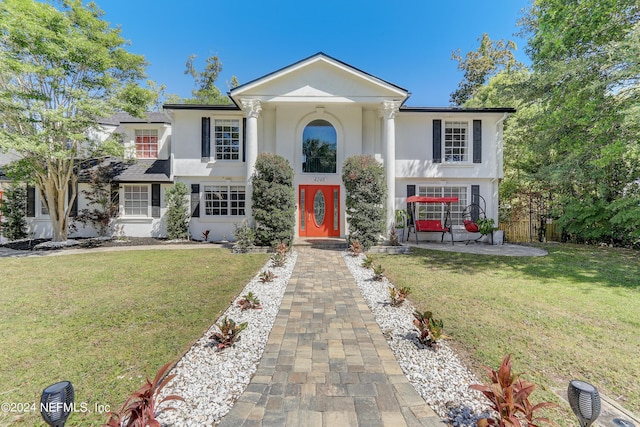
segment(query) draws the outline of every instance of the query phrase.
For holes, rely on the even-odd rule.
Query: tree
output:
[[[218,57],[214,55],[207,58],[204,69],[200,71],[197,70],[194,63],[197,55],[190,55],[187,60],[184,74],[188,74],[192,76],[194,80],[195,87],[192,91],[192,98],[184,99],[183,102],[189,104],[208,104],[221,105],[230,104],[231,100],[218,89],[215,84],[222,69],[222,64]],[[234,75],[230,84],[234,87],[238,85],[237,79]]]
[[[2,199],[0,202],[0,210],[3,222],[2,225],[2,234],[9,240],[25,239],[28,235],[26,220],[26,215],[27,195],[24,186],[14,182],[4,191]]]
[[[16,178],[32,178],[50,215],[54,241],[63,241],[67,238],[70,209],[76,197],[77,174],[83,160],[119,153],[122,147],[114,140],[101,144],[88,140],[88,136],[97,130],[98,119],[123,110],[140,118],[154,97],[152,92],[139,86],[137,82],[144,78],[145,61],[142,56],[129,53],[124,49],[125,41],[120,35],[120,29],[110,28],[108,23],[101,19],[103,13],[93,2],[84,7],[80,0],[61,0],[58,8],[43,2],[15,0],[6,0],[0,3],[0,124],[0,149],[17,153],[20,158],[11,169]]]
[[[535,2],[524,21],[525,29],[529,36],[528,52],[532,60],[533,72],[525,96],[540,107],[534,119],[537,136],[534,147],[540,166],[535,175],[548,179],[557,197],[561,226],[579,241],[609,241],[613,243],[630,244],[634,242],[632,226],[640,219],[640,209],[633,209],[635,220],[627,219],[626,225],[614,220],[629,212],[615,211],[630,205],[620,201],[637,196],[633,186],[640,178],[640,107],[640,4],[635,0],[586,0],[571,2],[559,0],[540,0]]]
[[[112,162],[98,165],[88,172],[89,178],[89,189],[81,191],[89,207],[81,210],[76,217],[75,220],[84,224],[90,223],[97,232],[99,236],[103,237],[107,235],[112,218],[119,208],[112,200],[111,179],[114,172],[114,166]]]
[[[501,71],[515,71],[524,67],[520,62],[516,61],[513,53],[516,49],[516,44],[512,41],[506,41],[502,40],[492,41],[485,32],[478,40],[480,44],[479,48],[475,51],[468,52],[463,59],[459,48],[457,51],[452,52],[452,59],[458,61],[458,70],[463,71],[464,75],[456,91],[452,92],[450,96],[450,101],[454,104],[460,106],[475,96],[478,89],[488,82],[489,78]]]
[[[187,239],[189,236],[188,226],[189,218],[188,198],[189,192],[187,186],[181,182],[177,182],[172,188],[168,190],[166,195],[167,213],[167,237],[170,239]]]
[[[252,196],[252,203],[253,215],[256,223],[255,232],[255,245],[271,245],[281,242],[291,244],[294,235],[295,221],[295,191],[293,185],[294,172],[288,161],[282,157],[272,153],[263,153],[257,156],[255,167],[255,172],[252,178],[253,191]]]
[[[347,158],[344,163],[342,178],[346,191],[346,203],[347,221],[349,225],[349,237],[350,241],[358,240],[362,247],[366,250],[378,242],[379,236],[385,232],[386,224],[386,211],[385,202],[387,192],[384,169],[382,165],[371,156],[358,155]]]

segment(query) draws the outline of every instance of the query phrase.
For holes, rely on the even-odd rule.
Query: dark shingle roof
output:
[[[124,112],[119,112],[110,117],[106,118],[100,120],[99,123],[105,125],[117,126],[124,123],[163,123],[170,124],[171,120],[167,114],[163,112],[147,112],[145,118],[138,118]]]
[[[114,181],[125,182],[171,182],[171,169],[170,160],[139,159],[131,163],[119,162],[126,166],[120,170],[113,178]]]
[[[95,162],[81,172],[79,178],[80,182],[88,182],[92,171],[99,167],[105,168],[105,173],[109,176],[109,180],[116,182],[163,182],[167,183],[171,182],[171,166],[169,158],[165,160],[155,159],[141,159],[128,161],[117,158],[109,158],[99,163]]]

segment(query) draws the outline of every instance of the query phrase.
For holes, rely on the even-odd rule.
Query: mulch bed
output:
[[[178,244],[202,244],[202,242],[194,241],[170,241],[166,239],[147,237],[128,237],[124,239],[115,239],[107,240],[84,238],[74,238],[81,244],[60,248],[45,248],[37,250],[59,250],[85,248],[112,247],[155,245]],[[26,239],[5,243],[0,246],[16,250],[26,251],[33,250],[36,245],[50,241],[50,239]]]

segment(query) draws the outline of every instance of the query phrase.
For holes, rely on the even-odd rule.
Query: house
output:
[[[462,211],[479,196],[486,200],[486,215],[498,221],[498,187],[503,174],[502,128],[504,119],[515,110],[508,108],[476,109],[420,107],[404,106],[411,93],[405,89],[322,53],[314,55],[230,90],[231,105],[168,104],[164,106],[165,113],[150,115],[147,120],[135,120],[124,116],[102,124],[105,135],[117,131],[123,134],[126,153],[139,161],[124,168],[116,180],[119,208],[114,231],[127,236],[164,236],[165,191],[175,182],[184,182],[190,190],[191,219],[188,230],[197,239],[208,229],[210,240],[232,239],[235,225],[251,218],[251,178],[258,153],[275,153],[287,159],[293,168],[297,204],[296,237],[344,237],[348,234],[344,188],[341,182],[342,164],[347,157],[358,154],[372,155],[384,165],[387,185],[387,228],[392,227],[395,209],[406,208],[406,198],[411,195],[456,196],[460,200],[450,207],[454,228],[463,233]],[[419,211],[420,218],[439,219],[443,214],[443,205],[434,205]],[[34,223],[37,234],[46,235],[46,228],[37,222],[46,216],[36,209]],[[79,228],[78,234],[91,234],[90,230]],[[81,196],[78,208],[84,207]]]

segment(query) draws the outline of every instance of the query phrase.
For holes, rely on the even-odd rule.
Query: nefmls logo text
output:
[[[85,402],[78,403],[74,402],[73,403],[59,402],[41,402],[40,407],[41,412],[56,413],[60,412],[73,413],[85,413],[90,411],[89,403]],[[102,413],[110,411],[109,405],[96,404],[94,408],[92,408],[95,412]]]

